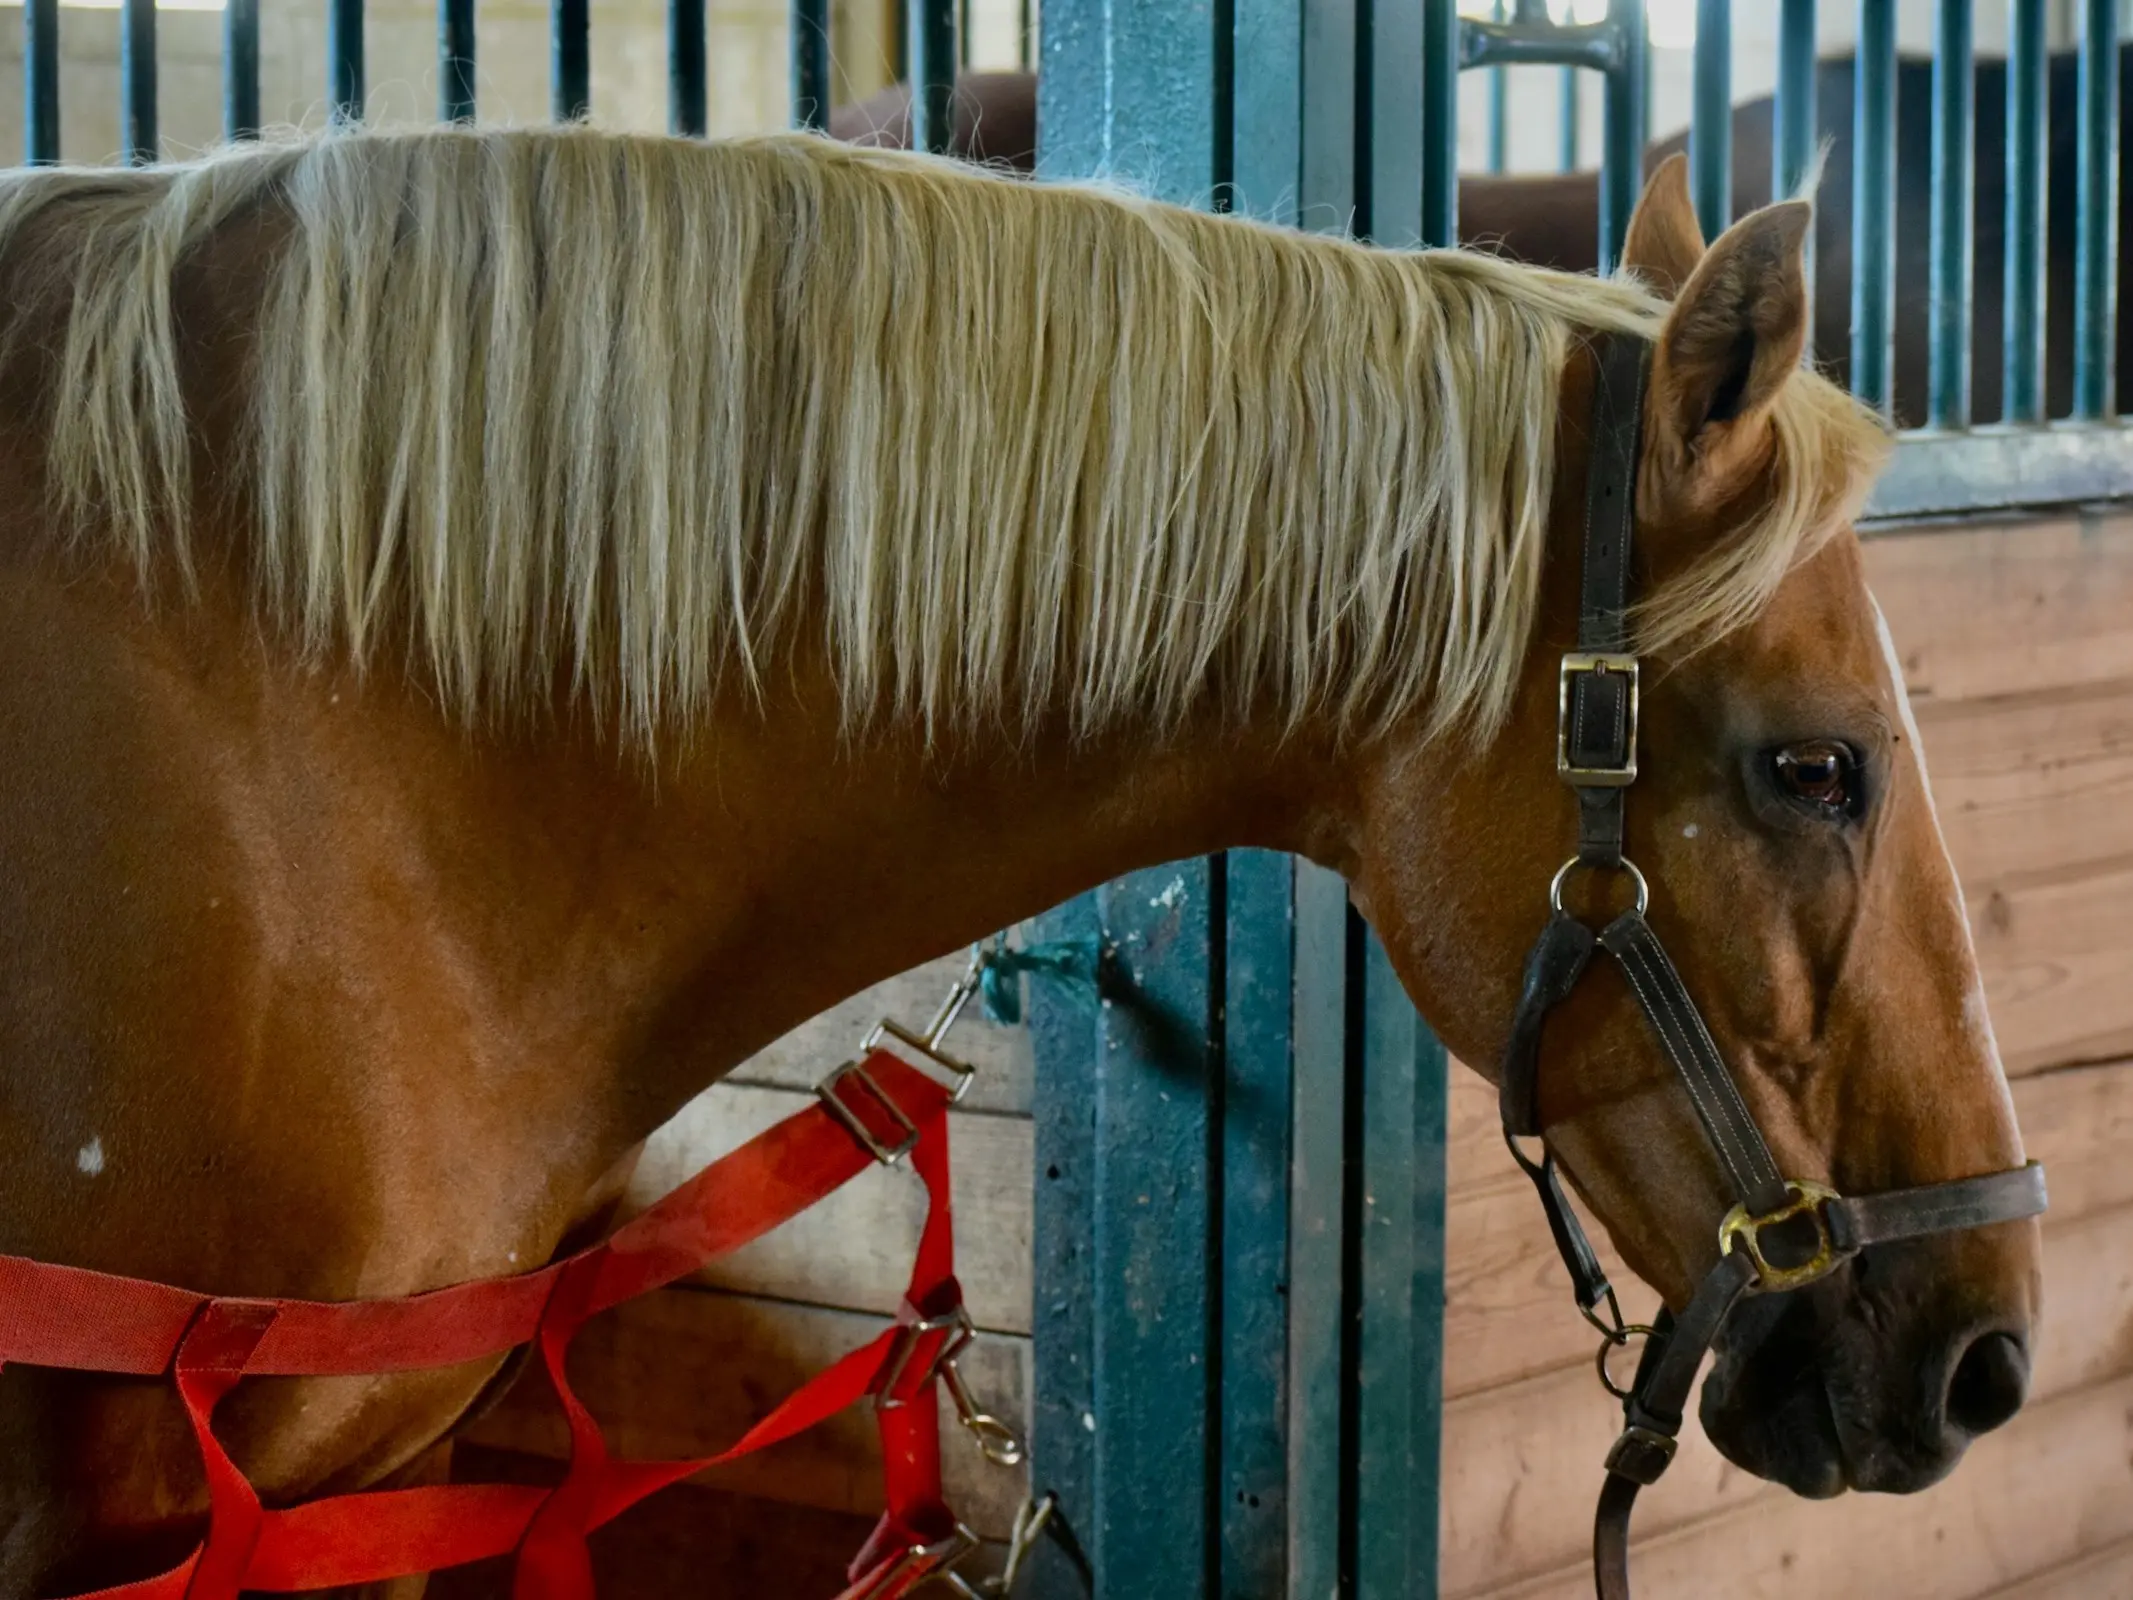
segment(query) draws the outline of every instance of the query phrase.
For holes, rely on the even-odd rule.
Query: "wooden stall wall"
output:
[[[1869,542],[1870,576],[1903,656],[1946,834],[1963,881],[1996,1025],[2031,1152],[2050,1166],[2046,1309],[2030,1407],[1928,1494],[1808,1503],[1727,1467],[1692,1427],[1673,1472],[1639,1504],[1639,1600],[1854,1600],[2133,1600],[2133,515],[2102,514],[2049,522],[1887,532]],[[1476,1075],[1455,1071],[1451,1090],[1441,1591],[1446,1600],[1586,1600],[1590,1505],[1617,1413],[1593,1382],[1591,1333],[1572,1311],[1540,1214],[1498,1143],[1492,1094]],[[917,1188],[905,1173],[871,1173],[844,1196],[705,1275],[589,1330],[578,1351],[584,1391],[627,1449],[679,1454],[723,1445],[811,1369],[875,1331],[895,1304],[917,1225]],[[718,1571],[723,1593],[826,1597],[878,1501],[870,1425],[863,1414],[639,1512],[604,1542],[613,1595],[669,1593],[676,1575]],[[982,1397],[1006,1414],[1025,1414],[1029,1380],[1032,1141],[1027,1041],[977,1019],[957,1037],[985,1069],[953,1132],[964,1283],[983,1335],[969,1366]],[[920,1020],[954,976],[954,959],[899,979],[808,1025],[693,1105],[649,1149],[637,1190],[646,1199],[794,1106],[881,1012]],[[520,1472],[560,1455],[563,1436],[539,1392],[521,1392],[477,1427],[469,1465]],[[975,1527],[1000,1537],[1026,1485],[949,1438],[952,1483]]]

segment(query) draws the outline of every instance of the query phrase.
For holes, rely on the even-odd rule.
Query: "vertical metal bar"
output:
[[[1783,0],[1780,13],[1777,83],[1774,111],[1772,197],[1778,199],[1795,195],[1813,163],[1817,139],[1816,0]],[[1811,229],[1805,243],[1809,299],[1813,301],[1814,235]]]
[[[2048,182],[2045,137],[2047,67],[2045,0],[2017,0],[2010,6],[2005,149],[2006,175],[2006,226],[2003,313],[2003,421],[2034,424],[2044,420],[2043,324],[2046,284],[2042,270],[2046,230],[2045,189]]]
[[[1288,1568],[1285,1587],[1262,1592],[1288,1600],[1325,1600],[1339,1592],[1340,1498],[1343,1287],[1343,1172],[1348,890],[1339,875],[1300,859],[1296,863],[1294,918],[1293,1092],[1290,1113],[1288,1354],[1289,1374],[1288,1479]]]
[[[361,121],[366,98],[366,73],[363,0],[327,0],[327,63],[329,116],[336,125]]]
[[[1099,1019],[1095,1144],[1096,1329],[1094,1371],[1099,1426],[1094,1537],[1095,1594],[1204,1596],[1211,1529],[1204,1486],[1209,1474],[1215,1206],[1219,1175],[1210,1170],[1216,1108],[1210,1089],[1220,1062],[1214,1038],[1220,929],[1216,863],[1203,857],[1133,874],[1099,888],[1096,899],[1115,984]]]
[[[1969,424],[1973,222],[1971,211],[1974,159],[1972,136],[1974,91],[1971,0],[1936,0],[1933,84],[1929,306],[1928,427],[1961,428]]]
[[[260,60],[258,0],[226,0],[223,25],[223,120],[225,137],[233,141],[255,139],[261,132]]]
[[[1888,415],[1893,397],[1895,161],[1896,37],[1896,0],[1860,0],[1854,114],[1853,261],[1850,374],[1852,391],[1860,398]]]
[[[1699,0],[1693,55],[1692,108],[1689,147],[1691,192],[1705,239],[1714,240],[1731,222],[1731,0]]]
[[[1508,168],[1508,69],[1502,66],[1487,68],[1488,110],[1487,170],[1493,174],[1503,174]],[[1493,0],[1492,19],[1500,24],[1506,17],[1505,0]]]
[[[583,121],[590,113],[590,0],[551,0],[551,116],[558,122]]]
[[[831,109],[830,54],[831,10],[829,0],[792,0],[791,19],[792,121],[800,127],[826,130]],[[705,0],[671,0],[677,6],[687,5],[696,19],[695,70],[697,125],[691,132],[703,132],[704,73],[703,16]],[[677,78],[677,107],[680,102]]]
[[[1460,24],[1455,0],[1423,0],[1421,241],[1428,246],[1449,247],[1457,241],[1458,138],[1457,111]]]
[[[158,102],[155,0],[121,0],[119,61],[122,147],[128,165],[151,165],[158,157]]]
[[[1033,1305],[1033,1357],[1037,1380],[1031,1402],[1032,1492],[1054,1493],[1070,1537],[1085,1548],[1092,1540],[1098,1434],[1095,1380],[1095,1205],[1096,1007],[1052,984],[1031,984],[1026,1007],[1035,1069],[1033,1091],[1035,1192],[1033,1204],[1033,1275],[1042,1288]],[[1025,1576],[1031,1600],[1086,1600],[1086,1584],[1059,1542],[1040,1540]],[[1093,948],[1099,934],[1094,895],[1084,895],[1031,922],[1031,939],[1086,941]]]
[[[1649,51],[1643,0],[1609,0],[1608,20],[1616,31],[1621,53],[1620,63],[1605,79],[1605,121],[1601,175],[1598,266],[1602,274],[1613,270],[1641,189],[1643,152],[1648,114],[1646,84]]]
[[[1565,173],[1577,171],[1581,158],[1581,90],[1580,69],[1573,67],[1561,68],[1560,94],[1559,167]]]
[[[2073,416],[2082,421],[2100,421],[2115,416],[2114,369],[2119,197],[2119,115],[2118,16],[2115,0],[2084,0],[2078,71],[2077,204]]]
[[[1361,1071],[1350,1092],[1359,1096],[1360,1178],[1365,1204],[1350,1211],[1358,1236],[1360,1338],[1357,1345],[1355,1600],[1425,1600],[1436,1593],[1443,1294],[1445,1056],[1410,1004],[1378,939],[1370,937],[1363,964]]]
[[[25,78],[25,160],[32,165],[52,164],[59,160],[59,87],[58,0],[23,0],[23,51]]]
[[[1294,1026],[1295,858],[1265,850],[1230,851],[1226,868],[1221,1131],[1217,1389],[1221,1409],[1217,1594],[1224,1600],[1271,1600],[1282,1591],[1287,1563],[1289,1430],[1290,1150]]]
[[[472,123],[476,116],[476,31],[475,0],[438,0],[439,116],[446,122]]]
[[[1358,181],[1354,212],[1356,232],[1383,245],[1406,246],[1422,241],[1424,184],[1426,11],[1428,0],[1359,0],[1356,42],[1361,65],[1358,75]]]
[[[1339,233],[1353,225],[1359,193],[1358,158],[1366,154],[1361,120],[1368,84],[1359,69],[1358,38],[1360,0],[1316,0],[1304,6],[1300,76],[1301,124],[1299,219],[1304,227]]]
[[[1302,152],[1304,0],[1233,0],[1234,78],[1231,100],[1229,207],[1259,219],[1292,226],[1297,222]]]
[[[955,0],[906,0],[908,31],[906,54],[909,67],[912,148],[944,153],[952,149],[955,123],[955,93],[957,50],[957,17]]]

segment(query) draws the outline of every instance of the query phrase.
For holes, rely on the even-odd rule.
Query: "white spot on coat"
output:
[[[105,1153],[99,1137],[93,1138],[77,1152],[76,1162],[77,1170],[87,1177],[95,1177],[103,1171],[106,1163]]]
[[[1684,826],[1682,833],[1682,837],[1687,840],[1694,840],[1700,834],[1700,828],[1698,824],[1692,822]]]

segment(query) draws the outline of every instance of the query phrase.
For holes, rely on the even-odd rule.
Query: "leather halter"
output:
[[[1528,958],[1500,1081],[1500,1109],[1506,1142],[1539,1194],[1582,1313],[1602,1332],[1601,1379],[1624,1402],[1625,1428],[1609,1452],[1594,1532],[1595,1581],[1600,1600],[1628,1600],[1628,1523],[1636,1494],[1670,1465],[1695,1375],[1733,1308],[1748,1294],[1786,1292],[1817,1280],[1872,1246],[2033,1217],[2047,1208],[2041,1165],[1854,1198],[1783,1176],[1700,1013],[1646,916],[1646,881],[1623,852],[1624,800],[1637,772],[1639,669],[1628,626],[1635,479],[1649,350],[1643,341],[1619,335],[1601,341],[1596,366],[1577,648],[1561,661],[1557,769],[1579,799],[1579,849],[1550,885],[1551,917]],[[1663,1309],[1652,1327],[1625,1326],[1606,1275],[1563,1191],[1552,1151],[1531,1160],[1516,1141],[1542,1135],[1537,1093],[1541,1037],[1546,1017],[1575,987],[1598,947],[1617,961],[1663,1052],[1679,1074],[1737,1202],[1720,1227],[1720,1255],[1678,1318]],[[1635,890],[1635,905],[1597,931],[1563,909],[1563,881],[1579,869],[1625,873]],[[1607,1377],[1606,1356],[1640,1332],[1647,1339],[1633,1384],[1622,1391]],[[1779,1243],[1784,1229],[1805,1219],[1814,1229],[1812,1254],[1792,1261]],[[1765,1248],[1763,1229],[1781,1229]]]

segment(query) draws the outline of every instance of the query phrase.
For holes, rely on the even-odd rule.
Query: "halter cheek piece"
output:
[[[1603,1384],[1624,1402],[1625,1428],[1608,1454],[1595,1528],[1595,1580],[1601,1600],[1628,1600],[1628,1525],[1636,1493],[1670,1465],[1695,1375],[1733,1307],[1747,1294],[1784,1292],[1812,1283],[1872,1246],[2037,1216],[2047,1205],[2041,1165],[1860,1197],[1783,1177],[1703,1020],[1646,916],[1648,885],[1623,852],[1625,795],[1637,774],[1639,660],[1631,651],[1627,622],[1635,476],[1649,347],[1639,340],[1615,335],[1603,341],[1597,361],[1577,649],[1562,658],[1556,769],[1579,799],[1578,848],[1549,886],[1551,917],[1530,953],[1501,1074],[1500,1109],[1507,1145],[1536,1188],[1583,1314],[1604,1336],[1598,1360]],[[1721,1223],[1719,1257],[1678,1318],[1663,1309],[1653,1326],[1624,1325],[1612,1288],[1563,1191],[1551,1151],[1531,1160],[1516,1141],[1542,1135],[1537,1096],[1541,1036],[1547,1016],[1575,987],[1598,947],[1617,961],[1664,1054],[1678,1072],[1737,1202]],[[1630,880],[1635,904],[1597,932],[1563,908],[1564,882],[1580,870],[1621,873]],[[1631,1387],[1618,1388],[1606,1368],[1607,1355],[1641,1333],[1646,1343]],[[1804,1244],[1802,1220],[1813,1229],[1813,1245],[1803,1258],[1779,1244]]]

